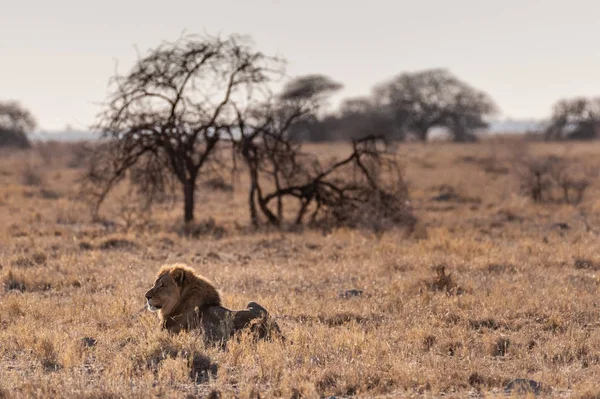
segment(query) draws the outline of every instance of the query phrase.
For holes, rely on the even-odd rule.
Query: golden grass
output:
[[[511,159],[525,144],[488,141],[464,146],[441,143],[401,145],[399,149],[405,155],[413,208],[420,219],[420,238],[406,238],[397,230],[377,237],[367,232],[339,229],[327,234],[307,229],[301,232],[253,231],[249,230],[244,179],[230,191],[210,191],[204,186],[198,194],[197,219],[212,228],[188,239],[181,234],[181,203],[156,206],[150,220],[133,224],[130,209],[137,202],[124,188],[111,197],[103,209],[104,223],[92,222],[87,205],[77,200],[75,180],[79,171],[71,165],[68,146],[42,153],[3,154],[0,164],[0,397],[191,397],[208,395],[239,398],[356,396],[367,397],[455,397],[500,395],[507,382],[520,377],[542,382],[544,395],[589,398],[600,396],[600,316],[598,307],[600,278],[600,185],[595,181],[578,207],[557,203],[537,205],[521,195]],[[186,262],[213,281],[221,289],[226,307],[242,308],[253,299],[273,313],[287,340],[254,343],[248,336],[230,342],[225,350],[205,345],[197,333],[170,336],[159,329],[156,315],[143,311],[144,295],[161,263]],[[600,168],[600,143],[571,144],[566,154]],[[536,143],[528,150],[536,154],[565,154],[564,145]],[[325,157],[345,152],[342,145],[309,147]],[[449,187],[456,196],[445,202],[431,200]],[[364,292],[357,296],[339,295],[353,288]],[[446,266],[443,278],[438,274],[440,264]]]

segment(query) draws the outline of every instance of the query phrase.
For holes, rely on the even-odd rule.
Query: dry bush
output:
[[[585,192],[597,176],[597,169],[588,167],[585,163],[580,160],[552,155],[546,156],[538,156],[526,155],[517,160],[516,169],[521,185],[521,189],[536,203],[557,201],[559,197],[564,203],[577,205],[582,202]]]
[[[303,152],[298,144],[291,142],[284,136],[273,134],[263,137],[264,143],[245,142],[243,154],[250,173],[250,186],[249,205],[252,224],[258,224],[258,208],[270,224],[278,226],[285,224],[287,218],[296,225],[306,224],[328,228],[339,227],[366,228],[378,232],[397,226],[408,227],[411,231],[417,221],[410,208],[408,189],[404,176],[403,164],[398,153],[381,137],[371,136],[352,141],[351,154],[324,164],[318,157]],[[286,206],[291,203],[296,205],[291,212]]]
[[[580,160],[555,157],[550,160],[550,169],[549,173],[555,185],[562,192],[564,203],[571,204],[579,204],[583,199],[585,192],[597,177],[598,173],[598,169],[587,166]]]
[[[83,168],[86,166],[89,159],[93,150],[94,152],[94,145],[84,142],[80,142],[76,143],[72,143],[70,147],[70,155],[66,164],[67,168],[78,169]]]
[[[209,189],[214,191],[229,192],[233,192],[233,185],[226,182],[224,178],[220,176],[217,176],[210,178],[203,182],[203,186]]]
[[[188,223],[178,227],[174,230],[180,235],[181,235],[193,238],[199,238],[207,236],[211,236],[216,239],[219,239],[225,236],[227,233],[226,229],[222,226],[218,225],[214,218],[210,217],[209,218],[195,222]]]
[[[28,162],[24,165],[21,174],[22,183],[26,186],[40,186],[43,180],[42,175],[38,167],[33,164],[34,163]]]
[[[552,169],[553,158],[541,158],[529,156],[518,160],[516,167],[517,175],[520,182],[521,191],[531,198],[534,202],[539,203],[550,200],[550,191],[553,185],[553,181],[550,173]]]
[[[122,249],[136,249],[140,246],[136,242],[124,237],[118,236],[109,237],[104,239],[98,244],[98,248],[103,250]]]

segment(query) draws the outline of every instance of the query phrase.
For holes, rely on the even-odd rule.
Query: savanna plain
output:
[[[600,398],[600,184],[592,172],[600,168],[600,143],[548,143],[490,139],[472,144],[410,143],[397,146],[403,157],[412,210],[419,221],[410,235],[403,229],[373,232],[369,229],[251,229],[247,209],[247,186],[243,180],[216,185],[209,175],[198,187],[195,234],[183,234],[181,197],[142,209],[140,199],[123,184],[105,201],[99,221],[92,218],[89,202],[77,194],[82,170],[75,144],[45,143],[23,152],[2,152],[0,160],[0,397],[132,398],[145,397],[288,397],[476,397],[503,396],[506,384],[519,377],[541,383],[540,396]],[[251,299],[267,308],[287,339],[255,342],[247,334],[228,341],[226,348],[205,344],[199,332],[170,335],[159,328],[157,315],[144,310],[144,293],[150,287],[161,264],[186,263],[211,280],[221,292],[225,307],[242,310]],[[554,154],[578,164],[591,178],[580,203],[566,203],[557,189],[552,198],[537,204],[528,193],[523,160]],[[341,143],[308,147],[325,157],[342,154],[348,147]]]

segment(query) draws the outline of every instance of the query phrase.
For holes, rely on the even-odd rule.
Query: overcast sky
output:
[[[73,0],[22,0],[3,3],[0,12],[0,100],[18,99],[35,114],[42,129],[62,129],[68,124],[77,129],[85,129],[92,123],[107,92],[107,84],[117,62],[119,72],[127,72],[136,58],[136,47],[143,52],[165,40],[175,40],[182,32],[218,34],[242,33],[251,35],[262,52],[283,55],[289,61],[287,72],[292,76],[309,73],[324,73],[345,84],[344,97],[370,93],[372,85],[400,72],[443,66],[470,84],[489,93],[503,111],[502,117],[541,118],[550,114],[552,104],[561,96],[600,95],[600,1],[514,0],[493,1],[477,0],[392,0],[346,1],[328,0],[189,0],[105,0],[97,1]]]

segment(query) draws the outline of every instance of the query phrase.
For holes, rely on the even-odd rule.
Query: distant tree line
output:
[[[497,107],[487,94],[470,86],[444,69],[433,69],[423,71],[402,73],[391,79],[378,84],[374,88],[370,96],[346,99],[342,101],[338,111],[296,126],[293,133],[295,138],[312,141],[342,140],[355,139],[372,134],[384,134],[388,139],[399,140],[411,138],[426,142],[433,128],[443,128],[450,134],[454,141],[463,142],[476,140],[476,132],[488,126],[486,119],[497,113]],[[324,97],[331,95],[334,91],[341,89],[341,85],[324,76],[318,75],[299,77],[291,83],[296,92],[310,92],[310,90],[297,90],[301,85],[316,86],[312,81],[329,82],[328,90],[321,92]]]

